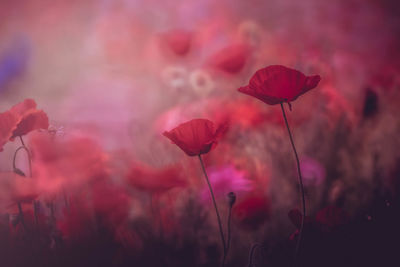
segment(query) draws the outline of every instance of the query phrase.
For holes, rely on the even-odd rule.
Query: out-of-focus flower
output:
[[[163,39],[166,43],[172,52],[179,56],[185,56],[190,50],[191,45],[192,41],[192,34],[189,32],[182,30],[172,30],[162,35]]]
[[[299,209],[293,209],[289,211],[288,216],[290,220],[294,225],[297,229],[290,235],[289,239],[291,240],[295,240],[298,236],[300,231],[299,230],[301,227],[301,223],[303,215],[302,214]],[[304,229],[309,230],[310,228],[311,230],[314,225],[314,221],[315,222],[314,218],[309,216],[306,216],[304,219]]]
[[[250,80],[249,85],[239,88],[238,91],[256,98],[270,105],[278,104],[284,102],[290,102],[296,100],[299,96],[316,87],[320,80],[320,75],[307,76],[296,70],[279,65],[272,65],[257,71]]]
[[[22,102],[15,105],[10,110],[0,114],[0,151],[2,151],[2,146],[6,143],[8,139],[12,141],[15,137],[25,135],[32,131],[39,129],[47,129],[49,125],[47,116],[43,110],[37,110],[35,101],[31,99],[27,99]]]
[[[41,129],[47,129],[49,125],[48,118],[46,114],[43,110],[36,110],[36,102],[32,99],[27,99],[22,102],[14,106],[10,110],[11,112],[17,115],[18,119],[18,123],[13,131],[11,138],[12,139],[18,136],[25,135],[34,130]]]
[[[16,126],[18,119],[16,115],[9,111],[5,111],[7,112],[0,113],[0,151],[3,151],[3,147],[9,140],[12,135],[13,131],[13,130]]]
[[[326,174],[325,169],[318,161],[308,157],[302,157],[300,160],[300,167],[302,171],[302,175],[304,180],[305,185],[320,185],[325,179]]]
[[[29,59],[30,49],[29,42],[23,38],[24,39],[18,39],[12,43],[12,47],[8,48],[3,55],[0,56],[0,92],[4,86],[15,78],[22,74],[26,67]]]
[[[214,88],[214,83],[210,75],[205,71],[200,69],[194,71],[190,73],[189,80],[189,82],[191,86],[196,93],[201,96],[207,96]]]
[[[188,72],[186,68],[185,67],[177,66],[168,66],[162,71],[161,75],[163,80],[165,84],[172,88],[176,90],[180,90],[184,88],[186,85]]]
[[[246,197],[237,203],[233,209],[233,218],[243,229],[248,230],[254,231],[261,226],[269,219],[270,215],[270,206],[269,201],[267,197],[261,194],[250,194]]]
[[[85,240],[93,234],[94,228],[94,218],[93,211],[89,207],[89,203],[78,197],[71,198],[69,209],[64,211],[64,216],[57,220],[57,227],[61,232],[64,238],[71,240]]]
[[[209,179],[211,184],[213,188],[214,194],[216,198],[225,198],[228,193],[232,191],[236,193],[239,197],[243,195],[243,193],[249,192],[253,189],[253,185],[251,181],[245,178],[245,172],[238,170],[232,165],[226,165],[224,166],[207,168],[207,172],[209,175]],[[209,201],[209,195],[208,188],[204,188],[201,193],[201,199],[204,201]]]
[[[187,122],[181,124],[175,128],[170,131],[166,131],[162,134],[170,139],[170,140],[184,151],[187,155],[191,156],[195,156],[207,153],[216,146],[218,140],[227,128],[225,124],[219,125],[217,128],[212,121],[205,119],[194,119]]]
[[[335,206],[327,206],[319,211],[316,215],[315,221],[322,231],[329,231],[333,230],[337,227],[339,227],[348,223],[350,219],[349,215],[347,212],[340,208]]]
[[[108,175],[107,156],[95,142],[89,138],[85,137],[74,137],[66,138],[61,140],[52,138],[50,134],[46,133],[38,133],[30,138],[30,145],[32,156],[32,164],[34,177],[38,180],[38,186],[47,193],[53,193],[58,192],[61,188],[78,187],[98,178],[102,178]]]
[[[272,112],[269,110],[267,111],[262,109],[260,105],[251,99],[241,99],[233,102],[231,101],[225,102],[221,101],[217,101],[209,104],[208,110],[212,110],[216,121],[228,121],[230,125],[238,125],[243,128],[250,129],[267,121],[269,122],[273,122]],[[224,105],[224,109],[219,108]]]
[[[339,92],[337,88],[330,84],[325,84],[321,91],[321,98],[322,96],[321,102],[323,109],[327,112],[328,118],[328,122],[332,128],[334,127],[340,119],[344,116],[348,119],[348,121],[352,126],[356,121],[356,116],[353,105],[352,106],[343,95]]]
[[[245,45],[241,44],[236,44],[226,47],[212,55],[210,61],[211,65],[224,72],[232,74],[236,74],[240,72],[244,67],[249,56],[249,47]]]
[[[149,166],[143,164],[133,163],[131,168],[126,178],[129,185],[136,189],[152,193],[163,193],[174,188],[179,187],[183,187],[186,185],[186,181],[183,179],[181,169],[176,165],[164,167],[159,169],[155,169]]]
[[[14,204],[18,202],[31,202],[39,196],[39,191],[35,180],[24,177],[12,172],[0,172],[0,210],[5,209]]]
[[[328,206],[318,211],[315,217],[306,216],[304,222],[304,229],[311,231],[316,231],[317,233],[334,231],[338,227],[345,225],[349,222],[350,218],[347,212],[338,207],[334,206]],[[301,224],[302,216],[301,212],[297,209],[293,209],[287,214],[292,223],[296,226],[297,230],[290,236],[290,240],[294,240],[298,235]]]
[[[113,184],[107,179],[102,179],[93,184],[92,188],[92,194],[93,208],[97,216],[101,216],[106,223],[113,228],[117,228],[117,226],[121,225],[126,222],[129,216],[130,202],[130,198],[127,192],[122,188],[118,187]]]

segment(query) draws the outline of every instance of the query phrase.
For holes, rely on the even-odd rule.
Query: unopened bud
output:
[[[229,206],[230,204],[231,208],[234,204],[236,200],[236,194],[233,192],[231,192],[227,194]]]

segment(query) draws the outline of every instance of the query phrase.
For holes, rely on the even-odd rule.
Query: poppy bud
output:
[[[229,206],[232,207],[236,201],[236,194],[233,192],[231,192],[227,194]]]

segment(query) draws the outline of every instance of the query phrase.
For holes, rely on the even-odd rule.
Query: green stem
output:
[[[220,215],[218,211],[217,205],[215,199],[211,184],[210,183],[203,161],[200,154],[198,156],[205,178],[207,182],[212,199],[216,214],[218,222],[220,235],[221,235],[221,240],[223,244],[223,251],[224,255],[223,257],[225,260],[226,254],[226,245],[224,236],[223,231]],[[223,261],[221,266],[223,267],[224,265],[224,261]]]
[[[287,119],[283,105],[282,101],[280,104],[281,106],[282,112],[284,119],[288,132],[290,139],[291,144],[295,155],[297,166],[298,175],[300,187],[301,196],[302,200],[302,205],[303,215],[301,221],[301,225],[299,230],[299,234],[295,250],[294,259],[294,265],[296,265],[296,263],[297,259],[303,232],[304,222],[306,214],[306,209],[305,196],[301,172],[299,159],[298,156],[293,139],[288,123]]]

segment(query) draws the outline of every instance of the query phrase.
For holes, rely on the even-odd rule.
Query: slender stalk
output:
[[[16,170],[16,157],[18,153],[21,149],[25,150],[26,153],[28,158],[29,172],[29,177],[32,178],[32,163],[31,154],[29,150],[26,146],[23,140],[22,136],[19,136],[20,142],[21,140],[21,146],[15,151],[13,161],[13,169]],[[35,224],[38,225],[37,206],[36,201],[33,201],[33,205],[35,221]],[[22,209],[21,210],[22,212]]]
[[[26,152],[28,157],[29,171],[29,177],[33,178],[32,177],[32,168],[31,155],[29,150],[26,146],[23,140],[22,136],[19,136],[22,146]]]
[[[301,241],[306,213],[305,195],[304,190],[300,165],[300,164],[298,156],[293,139],[288,123],[287,119],[283,105],[282,101],[280,104],[281,106],[282,112],[284,119],[288,132],[293,150],[295,155],[297,166],[298,175],[300,187],[301,196],[302,200],[302,205],[303,215],[301,221],[301,225],[299,230],[299,234],[295,250],[294,259],[294,265],[296,265],[296,262]]]
[[[223,262],[223,267],[225,264],[226,258],[229,252],[230,245],[231,239],[231,217],[232,209],[232,205],[229,206],[228,220],[228,224],[227,228],[228,234],[227,238],[226,251],[224,255]]]
[[[17,203],[19,215],[19,218],[23,227],[26,232],[27,229],[25,223],[24,216],[22,208],[21,202],[18,201]],[[14,153],[13,160],[13,169],[15,173],[17,169],[16,166],[16,159],[18,152],[22,149],[26,149],[26,148],[22,146],[18,148],[17,149]],[[18,174],[23,175],[25,174],[20,172],[22,171],[18,171]]]
[[[62,187],[62,189],[64,201],[65,206],[68,212],[69,212],[69,207],[68,198],[65,188],[66,187]]]
[[[19,218],[23,227],[24,231],[26,232],[27,230],[25,222],[23,213],[22,208],[21,202],[18,202],[17,204],[19,212]]]
[[[249,253],[248,266],[248,267],[252,267],[253,265],[253,257],[256,249],[260,247],[263,247],[263,245],[259,243],[254,243],[251,248]]]
[[[224,258],[225,260],[226,254],[226,245],[223,230],[220,215],[218,211],[217,205],[215,199],[211,184],[210,183],[203,161],[200,154],[198,156],[205,178],[207,182],[212,199],[215,210],[217,217],[219,227],[219,231],[221,236],[221,240],[223,244],[223,248]],[[222,263],[222,267],[224,266],[224,260]]]
[[[13,160],[13,168],[15,171],[16,167],[16,159],[18,152],[22,149],[26,151],[28,155],[29,152],[28,152],[26,147],[22,146],[21,146],[19,147],[18,147],[14,153]]]

